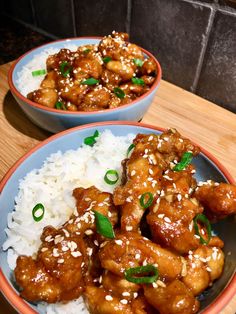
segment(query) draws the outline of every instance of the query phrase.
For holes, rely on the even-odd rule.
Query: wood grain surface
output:
[[[142,120],[142,122],[166,128],[175,128],[181,133],[195,142],[213,154],[225,167],[236,180],[236,114],[228,111],[210,102],[182,89],[162,80],[159,89],[149,110]],[[7,73],[10,67],[10,63],[0,66],[0,180],[10,167],[26,152],[51,134],[43,130],[36,126],[28,119],[10,93],[7,81]],[[11,314],[16,313],[4,299],[0,294],[0,314]],[[220,314],[236,314],[236,296],[235,296]]]

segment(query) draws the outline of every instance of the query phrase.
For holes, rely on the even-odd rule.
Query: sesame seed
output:
[[[132,231],[133,229],[133,227],[131,226],[126,226],[126,231]]]
[[[161,219],[166,215],[163,214],[158,214],[157,217]]]
[[[130,293],[128,292],[123,292],[122,295],[125,296],[130,296]]]
[[[206,269],[208,272],[212,272],[212,269],[210,267],[206,267]]]
[[[138,297],[138,293],[136,292],[135,291],[133,295],[134,299]]]
[[[82,256],[81,252],[77,251],[73,251],[72,253],[71,251],[71,255],[76,258],[77,257]]]
[[[44,252],[48,250],[48,248],[44,247],[42,249],[41,247],[41,252]]]
[[[149,136],[148,141],[152,141],[153,140],[153,136],[151,136],[153,135]]]
[[[168,222],[166,223],[171,223],[171,221],[168,217],[164,217],[164,221]]]
[[[112,301],[113,299],[114,298],[110,295],[106,295],[105,298],[107,301]]]
[[[141,256],[138,252],[135,256],[135,259],[140,259]]]
[[[59,257],[58,249],[57,248],[53,248],[53,256],[55,257]]]
[[[116,244],[121,246],[123,243],[123,241],[121,240],[115,240],[115,242]]]
[[[63,246],[62,249],[63,252],[65,252],[69,250],[69,247],[67,246]]]
[[[128,301],[126,299],[122,299],[121,301],[120,299],[120,303],[125,304],[123,305],[128,304]]]
[[[158,287],[157,283],[153,282],[152,285],[155,289],[156,288]]]
[[[60,264],[64,263],[64,259],[58,259],[57,263],[58,262]]]
[[[166,286],[166,285],[163,281],[159,280],[158,279],[156,283],[159,284],[157,285],[162,287],[165,288]]]
[[[92,235],[93,234],[93,230],[89,229],[88,228],[85,232],[86,235]]]
[[[134,176],[136,173],[136,171],[134,170],[131,171],[131,176]]]

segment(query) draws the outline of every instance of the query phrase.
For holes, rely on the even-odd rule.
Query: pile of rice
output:
[[[8,228],[5,230],[8,238],[2,248],[8,252],[7,258],[9,266],[12,270],[15,268],[17,256],[22,254],[27,255],[33,255],[38,249],[40,245],[40,236],[44,227],[50,225],[57,227],[64,223],[76,209],[75,201],[72,195],[73,188],[82,187],[86,188],[93,185],[103,191],[112,192],[116,186],[120,184],[120,180],[114,185],[107,185],[104,180],[104,175],[108,169],[116,169],[121,176],[122,169],[121,162],[126,156],[127,150],[135,135],[129,133],[126,137],[114,136],[109,130],[105,130],[97,139],[97,143],[92,147],[83,144],[83,145],[76,150],[69,150],[64,153],[59,151],[49,156],[40,169],[35,169],[28,173],[19,183],[19,192],[15,199],[16,202],[14,211],[8,214]],[[82,297],[77,300],[72,301],[67,304],[61,304],[45,305],[39,304],[38,307],[43,313],[52,314],[71,313],[69,314],[88,313],[86,309]],[[45,213],[43,219],[39,222],[34,221],[32,215],[32,209],[38,203],[42,203],[45,208]]]
[[[23,66],[21,71],[17,72],[17,76],[16,85],[20,93],[26,97],[28,93],[33,91],[39,88],[41,83],[45,76],[46,75],[42,75],[34,77],[32,76],[32,72],[36,70],[46,69],[46,60],[50,54],[51,55],[52,55],[59,52],[60,49],[52,48],[48,48],[37,54],[35,55],[30,62],[29,62],[24,66]],[[67,44],[60,48],[66,48],[71,50],[72,51],[76,51],[78,47],[75,45],[71,44]]]

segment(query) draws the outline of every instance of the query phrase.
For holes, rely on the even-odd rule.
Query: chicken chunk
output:
[[[189,252],[187,260],[187,271],[186,275],[182,279],[182,280],[188,288],[192,291],[194,295],[197,295],[204,291],[215,279],[219,278],[222,273],[224,264],[224,255],[221,249],[217,247],[208,247],[203,245],[193,252],[191,251]]]
[[[133,314],[130,304],[129,304],[125,302],[120,302],[123,300],[113,295],[112,296],[110,292],[101,287],[89,286],[87,286],[86,289],[84,296],[85,296],[85,300],[88,306],[88,308],[91,314],[109,314],[113,313],[122,314],[126,313],[127,314]]]
[[[28,94],[27,97],[29,99],[35,102],[50,108],[54,108],[58,98],[57,92],[52,88],[44,88],[36,90],[35,91]]]
[[[143,237],[137,233],[131,232],[127,232],[122,234],[116,235],[115,239],[108,242],[101,248],[99,252],[99,256],[101,263],[102,267],[119,276],[123,276],[124,270],[133,267],[141,266],[147,264],[153,264],[157,265],[161,278],[172,279],[179,277],[182,269],[182,263],[180,257],[176,255]]]
[[[175,280],[170,283],[165,286],[166,287],[159,286],[155,288],[151,285],[144,286],[144,294],[148,302],[156,309],[157,309],[160,314],[193,314],[197,312],[199,308],[199,303],[194,297],[190,290],[179,280]]]
[[[197,188],[195,192],[195,196],[201,203],[204,206],[206,215],[208,216],[211,221],[216,221],[224,218],[229,215],[236,214],[236,186],[231,184],[223,183],[218,184],[212,181],[208,184],[205,184]]]

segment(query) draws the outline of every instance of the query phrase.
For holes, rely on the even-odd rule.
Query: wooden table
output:
[[[190,138],[213,154],[228,170],[236,181],[236,115],[212,103],[167,82],[162,81],[151,107],[143,119],[142,122],[166,128],[170,127],[175,128],[185,136]],[[36,126],[27,118],[10,93],[7,81],[7,73],[11,63],[0,66],[0,167],[0,179],[13,164],[17,159],[43,139],[47,138],[50,134]],[[16,313],[0,295],[0,314],[11,314]],[[221,313],[222,314],[236,314],[236,295]]]

